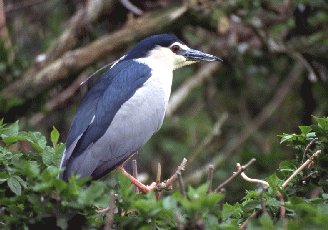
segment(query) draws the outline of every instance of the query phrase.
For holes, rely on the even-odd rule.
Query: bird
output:
[[[109,70],[99,77],[83,99],[74,118],[68,135],[65,148],[60,165],[64,170],[58,177],[67,182],[73,173],[81,178],[89,177],[93,180],[97,180],[117,168],[130,178],[131,182],[137,186],[143,193],[147,193],[156,187],[154,183],[148,186],[144,185],[124,170],[123,163],[139,150],[162,126],[171,91],[174,70],[187,65],[201,61],[223,61],[218,57],[192,49],[174,35],[166,34],[161,34],[148,37],[140,41],[125,55],[114,63]]]

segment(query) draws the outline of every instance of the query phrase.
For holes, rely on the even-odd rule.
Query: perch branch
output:
[[[184,171],[186,166],[187,160],[185,157],[175,173],[172,176],[172,177],[165,181],[158,184],[155,189],[158,191],[165,190],[163,189],[168,190],[172,188],[173,181],[174,182],[178,177],[178,173],[180,173],[180,174]]]

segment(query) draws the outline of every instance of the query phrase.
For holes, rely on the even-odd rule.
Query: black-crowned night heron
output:
[[[124,56],[115,63],[109,70],[99,77],[82,102],[73,121],[67,140],[66,148],[62,158],[60,167],[66,169],[59,177],[67,182],[72,173],[85,177],[91,176],[94,180],[102,177],[118,167],[123,173],[130,177],[132,183],[136,184],[145,193],[156,187],[154,183],[149,186],[143,185],[134,178],[126,173],[122,165],[130,157],[149,140],[152,135],[159,130],[163,121],[170,94],[173,75],[173,70],[199,61],[223,61],[217,57],[191,49],[175,36],[164,34],[148,37],[140,42]]]

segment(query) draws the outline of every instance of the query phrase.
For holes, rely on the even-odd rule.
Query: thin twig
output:
[[[157,174],[156,178],[156,182],[157,184],[160,183],[161,179],[161,165],[162,164],[158,163]]]
[[[257,160],[254,158],[252,159],[245,165],[240,167],[237,172],[236,172],[229,178],[216,188],[214,192],[216,193],[220,191],[221,188],[223,188],[235,178],[248,168],[251,164],[255,162]]]
[[[258,214],[258,210],[257,212],[254,211],[244,222],[239,228],[243,230],[246,230],[247,228],[247,226],[249,219],[254,217]]]
[[[207,179],[208,187],[206,194],[208,194],[212,192],[212,185],[213,175],[214,167],[213,165],[209,165],[208,171],[208,175]]]
[[[219,210],[222,211],[223,209],[223,205],[225,201],[224,197],[223,200],[222,198],[219,202]],[[225,188],[221,188],[219,192],[224,195],[226,194],[226,189]],[[222,223],[222,218],[221,216],[218,220],[219,224]]]
[[[160,183],[161,179],[161,165],[162,164],[158,163],[157,172],[156,181],[156,185],[158,185]],[[156,190],[155,191],[156,200],[158,201],[160,196],[160,191]]]
[[[263,212],[263,213],[267,213],[266,207],[265,204],[263,197],[263,192],[266,190],[262,189],[261,190],[259,193],[260,200],[261,208]]]
[[[130,1],[126,0],[120,0],[120,1],[124,7],[125,7],[130,11],[139,16],[143,14],[143,11],[131,3]]]
[[[263,180],[249,178],[244,172],[241,172],[241,175],[243,179],[247,181],[252,183],[256,183],[263,187],[265,189],[269,188],[269,186],[268,182],[267,182]],[[241,171],[241,167],[239,163],[237,163],[238,172],[240,169]]]
[[[133,159],[132,162],[133,173],[133,177],[137,179],[138,175],[137,168],[137,163],[136,159]],[[133,185],[133,190],[137,195],[139,192],[139,188],[137,186]]]
[[[114,220],[114,212],[115,196],[113,190],[110,195],[110,206],[108,211],[108,215],[106,221],[104,229],[106,230],[110,230],[112,229],[112,225]]]
[[[186,197],[186,193],[183,180],[181,173],[182,172],[177,172],[179,185],[180,187],[180,191],[183,197]]]
[[[315,174],[319,173],[317,172],[319,171],[314,171],[309,174],[303,177],[300,181],[303,181],[304,184],[305,181],[306,180],[311,177]]]
[[[282,184],[281,189],[284,189],[291,180],[299,173],[308,165],[316,159],[321,152],[321,150],[319,150],[316,152],[304,163],[295,171],[294,172],[286,181]]]
[[[303,154],[302,162],[303,164],[305,159],[306,153],[313,144],[313,143],[319,139],[320,138],[314,138],[306,147]]]
[[[163,190],[163,189],[167,190],[172,188],[172,185],[174,181],[178,178],[178,172],[180,172],[180,173],[185,170],[186,165],[187,161],[187,160],[185,157],[175,173],[172,176],[172,177],[165,181],[158,184],[155,189],[159,191]]]
[[[277,190],[276,195],[277,199],[281,202],[280,211],[279,219],[282,220],[285,218],[286,210],[285,206],[284,208],[285,202],[285,201],[282,194],[278,191]],[[283,229],[285,229],[284,227]]]

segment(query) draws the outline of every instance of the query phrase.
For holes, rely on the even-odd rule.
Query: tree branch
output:
[[[74,72],[80,71],[84,68],[100,59],[126,44],[162,30],[166,27],[170,25],[185,13],[187,9],[184,5],[181,7],[176,7],[154,12],[146,13],[141,17],[137,19],[128,21],[126,25],[120,30],[105,36],[86,46],[72,51],[65,52],[61,57],[45,66],[39,72],[31,71],[27,71],[25,75],[20,79],[3,89],[1,93],[4,99],[9,100],[13,98],[23,98],[32,99],[45,90],[49,88],[59,80],[65,78]]]

